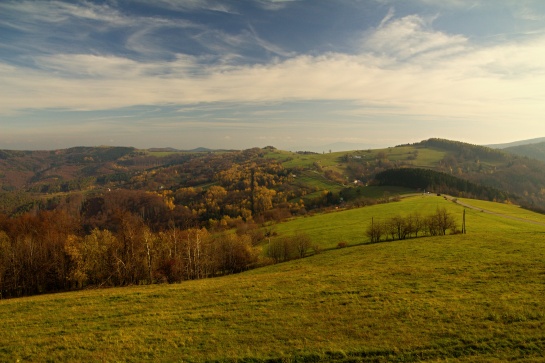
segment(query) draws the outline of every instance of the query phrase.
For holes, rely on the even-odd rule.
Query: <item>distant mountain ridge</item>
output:
[[[488,147],[501,150],[515,155],[535,159],[540,161],[545,162],[545,137],[517,141],[509,143],[501,144],[488,145]]]
[[[515,146],[502,149],[505,151],[513,154],[530,158],[545,162],[545,142],[535,143],[531,144]]]
[[[523,140],[507,143],[497,144],[483,145],[491,148],[500,149],[504,149],[512,147],[521,146],[540,143],[545,142],[545,137],[542,137],[538,138]]]

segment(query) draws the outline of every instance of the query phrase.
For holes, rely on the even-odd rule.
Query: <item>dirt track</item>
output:
[[[536,225],[545,226],[545,223],[543,222],[534,221],[527,219],[516,217],[504,214],[491,211],[473,206],[469,204],[461,202],[452,196],[444,195],[445,198],[455,203],[470,209],[481,211],[481,212],[497,216],[508,219],[524,222]]]

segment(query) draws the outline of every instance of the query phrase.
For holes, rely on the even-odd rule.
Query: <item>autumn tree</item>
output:
[[[205,193],[205,205],[207,218],[211,218],[220,219],[222,215],[221,212],[222,207],[224,198],[227,196],[227,192],[224,187],[214,185],[207,189]]]
[[[268,256],[277,262],[287,261],[294,258],[297,254],[296,246],[294,242],[292,237],[288,236],[277,238],[271,241],[269,245]]]
[[[157,250],[156,267],[155,274],[159,280],[165,280],[169,283],[183,281],[184,261],[182,255],[184,251],[182,237],[184,232],[179,229],[171,222],[168,230],[159,233],[158,237],[159,241]]]
[[[224,234],[212,240],[211,245],[212,249],[211,254],[213,257],[213,264],[212,271],[221,274],[228,274],[240,272],[246,270],[256,262],[258,256],[255,249],[252,246],[251,239],[249,235]]]
[[[147,226],[143,226],[141,232],[141,236],[144,247],[145,263],[147,271],[147,275],[148,283],[154,283],[154,273],[157,255],[160,239],[154,234],[151,231]]]
[[[85,265],[82,244],[81,240],[75,235],[69,235],[64,245],[64,249],[69,258],[69,273],[67,277],[75,286],[75,288],[81,288],[88,279],[88,276]]]
[[[13,253],[10,238],[5,232],[0,230],[0,300],[8,291],[13,290],[9,283],[11,282],[9,277],[12,266]]]
[[[206,277],[209,267],[208,265],[210,260],[208,255],[209,253],[209,245],[211,237],[207,230],[203,228],[199,229],[194,228],[184,231],[182,238],[182,256],[184,268],[184,279],[200,279]]]

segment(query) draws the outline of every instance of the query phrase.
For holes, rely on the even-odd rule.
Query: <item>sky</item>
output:
[[[271,146],[286,150],[361,149],[394,146],[437,137],[477,144],[496,144],[545,136],[545,1],[539,0],[123,0],[53,1],[1,0],[0,5],[0,149],[58,149],[76,146],[131,146],[139,148],[166,147],[189,149],[198,147],[240,149]]]

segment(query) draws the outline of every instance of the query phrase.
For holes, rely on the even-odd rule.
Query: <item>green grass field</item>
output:
[[[332,167],[339,164],[341,157],[347,153],[345,152],[338,152],[319,154],[302,154],[280,151],[266,153],[266,157],[270,158],[274,158],[280,161],[284,161],[283,166],[287,168],[293,168],[297,167],[306,168],[312,168],[315,162],[316,163],[323,167]]]
[[[310,236],[314,244],[319,246],[323,249],[335,248],[339,242],[345,242],[352,246],[368,242],[365,231],[373,219],[377,221],[386,220],[397,215],[405,216],[418,211],[422,216],[434,213],[437,208],[447,207],[457,220],[461,227],[462,222],[463,208],[434,195],[410,197],[405,200],[363,208],[344,210],[340,210],[308,217],[297,218],[273,227],[279,236],[283,236],[298,232],[304,232]],[[471,223],[468,215],[467,224]]]
[[[486,201],[468,199],[462,198],[458,198],[459,202],[466,203],[477,208],[494,213],[505,214],[513,217],[526,219],[531,221],[544,222],[543,215],[535,213],[520,207],[507,204],[497,203]]]
[[[425,214],[439,207],[448,208],[460,222],[464,207],[435,196],[416,196],[398,202],[295,219],[275,227],[280,235],[302,230],[324,248],[333,247],[342,239],[352,247],[330,250],[314,256],[225,277],[170,285],[139,286],[74,292],[0,301],[0,361],[12,362],[105,361],[203,362],[388,362],[498,362],[502,361],[545,362],[545,227],[465,208],[469,234],[421,238],[367,245],[363,232],[371,218],[388,218],[396,214],[405,215],[415,211]],[[487,204],[488,208],[507,214],[521,212],[516,206]],[[525,211],[519,218],[545,222],[545,217]]]
[[[343,189],[343,185],[330,180],[326,178],[321,174],[317,172],[313,171],[303,171],[300,175],[296,177],[296,183],[302,185],[320,189],[325,190]]]

